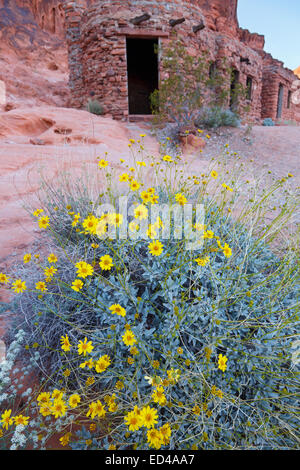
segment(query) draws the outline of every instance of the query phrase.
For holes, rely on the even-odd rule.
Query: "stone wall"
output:
[[[263,59],[263,71],[262,94],[262,118],[271,118],[275,121],[279,119],[284,120],[297,120],[297,116],[296,107],[292,99],[293,89],[293,85],[297,78],[291,70],[284,68],[283,63],[273,58],[271,55],[261,51],[261,55]],[[281,86],[282,88],[282,109],[279,117],[278,110],[279,92]]]
[[[126,0],[126,2],[118,0],[96,2],[87,9],[83,3],[72,1],[64,3],[67,35],[66,36],[69,49],[70,86],[72,95],[72,107],[84,107],[92,93],[104,106],[105,112],[112,115],[117,119],[128,119],[127,63],[126,56],[126,37],[157,37],[161,45],[165,45],[175,35],[185,41],[187,52],[191,54],[200,54],[204,51],[209,51],[209,60],[219,62],[226,56],[228,65],[239,71],[241,84],[245,85],[249,76],[253,81],[250,118],[260,120],[261,110],[262,60],[260,54],[238,39],[221,31],[225,23],[219,20],[226,17],[220,15],[220,11],[210,5],[208,19],[205,14],[209,11],[203,7],[210,3],[199,0],[142,0]],[[132,24],[131,19],[148,12],[150,19],[138,25]],[[237,28],[236,7],[231,10],[232,26]],[[184,22],[173,27],[169,26],[169,20],[185,18]],[[203,23],[204,28],[194,33],[193,27]],[[226,15],[223,2],[219,2],[219,9]],[[163,78],[163,72],[160,65],[159,76]],[[233,2],[227,2],[229,7]]]

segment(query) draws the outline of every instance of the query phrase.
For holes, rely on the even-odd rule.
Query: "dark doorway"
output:
[[[292,92],[290,89],[288,92],[287,104],[287,108],[290,109],[291,105]]]
[[[147,115],[151,114],[150,95],[154,90],[158,88],[158,54],[157,56],[158,39],[149,39],[127,38],[127,64],[128,86],[129,108],[129,114],[133,115],[140,114]]]
[[[280,84],[279,87],[278,96],[277,113],[277,118],[281,118],[282,115],[283,99],[284,88],[282,84]]]
[[[253,81],[252,77],[248,76],[246,82],[246,96],[247,100],[251,101],[252,99],[253,82]]]
[[[237,110],[238,102],[238,91],[239,77],[240,75],[238,70],[234,70],[233,69],[231,78],[230,95],[230,108],[232,111],[236,111]]]

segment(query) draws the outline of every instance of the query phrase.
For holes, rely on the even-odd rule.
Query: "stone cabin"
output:
[[[233,79],[229,85],[233,91],[236,83],[240,83],[248,88],[248,100],[250,107],[249,119],[258,122],[267,117],[277,120],[293,120],[296,115],[295,106],[292,101],[292,86],[297,78],[292,71],[283,67],[283,63],[275,59],[264,51],[264,36],[239,28],[237,17],[237,0],[78,0],[64,2],[66,39],[68,45],[70,77],[69,81],[72,98],[71,105],[78,108],[85,107],[89,99],[94,96],[101,102],[106,113],[120,120],[134,120],[151,114],[149,99],[150,93],[157,87],[164,74],[159,58],[154,52],[154,45],[163,45],[170,40],[172,33],[183,40],[189,54],[200,54],[204,51],[209,51],[209,60],[217,67],[225,56],[228,64],[234,69]]]

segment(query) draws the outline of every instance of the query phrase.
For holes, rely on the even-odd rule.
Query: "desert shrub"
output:
[[[170,122],[175,122],[179,133],[187,126],[193,127],[194,120],[199,116],[199,110],[206,106],[211,109],[209,120],[226,120],[231,125],[237,125],[237,119],[232,114],[223,110],[228,104],[231,94],[232,67],[227,64],[225,59],[216,65],[209,60],[209,52],[205,51],[195,56],[191,56],[186,52],[186,47],[181,40],[174,38],[166,46],[161,48],[160,54],[163,72],[159,88],[150,95],[152,111],[155,116],[153,123],[160,126]],[[249,105],[246,101],[247,89],[239,82],[234,88],[232,99],[235,104],[236,114],[245,115],[249,112]],[[214,119],[210,116],[212,112],[219,115]],[[209,71],[213,65],[213,74]]]
[[[100,102],[97,100],[92,100],[90,99],[87,104],[87,111],[96,115],[103,115],[104,113],[104,109]]]
[[[273,118],[265,118],[263,121],[263,126],[275,126],[275,124],[273,120],[271,119]]]
[[[41,445],[54,433],[64,433],[61,443],[75,449],[160,449],[295,449],[299,444],[297,405],[297,370],[292,361],[292,349],[299,322],[296,254],[288,244],[282,256],[276,255],[265,242],[277,233],[273,221],[268,225],[262,217],[268,209],[267,200],[286,184],[281,181],[250,198],[236,219],[230,215],[239,191],[241,169],[237,166],[230,178],[220,173],[221,162],[205,175],[206,182],[198,189],[198,177],[184,179],[177,167],[182,160],[165,155],[154,165],[146,159],[145,165],[152,166],[157,184],[151,189],[143,178],[143,164],[135,161],[135,179],[127,173],[120,175],[130,202],[136,211],[129,221],[140,226],[130,225],[130,237],[113,237],[109,229],[114,228],[118,234],[127,220],[122,219],[113,186],[112,171],[104,170],[110,164],[104,159],[99,161],[100,171],[106,171],[108,183],[96,200],[92,201],[88,191],[70,193],[67,187],[56,191],[56,199],[48,196],[56,190],[48,186],[47,203],[33,212],[39,226],[51,239],[51,251],[36,257],[27,253],[22,266],[16,266],[9,279],[2,272],[2,282],[19,293],[9,307],[15,314],[15,329],[24,329],[26,347],[22,354],[23,360],[33,359],[41,384],[23,410],[35,416],[33,430],[46,428]],[[186,249],[188,234],[178,239],[179,219],[170,218],[170,236],[164,238],[158,229],[168,221],[155,218],[150,228],[147,215],[153,211],[157,202],[167,204],[167,213],[176,202],[182,209],[188,202],[201,203],[205,210],[205,223],[200,223],[194,211],[186,222],[202,242],[195,250]],[[291,214],[284,202],[280,220],[280,231],[286,213]],[[145,239],[137,236],[143,228],[150,231]],[[103,203],[112,204],[112,208],[103,210]],[[74,432],[75,422],[82,426]]]
[[[216,107],[203,107],[199,112],[195,120],[195,126],[199,128],[203,127],[209,129],[213,129],[218,128],[223,126],[238,127],[240,126],[240,121],[237,115],[232,111],[228,109],[224,109],[220,107],[214,106]]]

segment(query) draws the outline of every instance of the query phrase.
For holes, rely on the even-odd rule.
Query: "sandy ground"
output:
[[[204,153],[209,157],[215,156],[221,150],[222,146],[228,143],[231,150],[238,153],[244,162],[259,169],[263,168],[272,171],[275,177],[281,178],[291,172],[295,177],[295,185],[299,185],[300,155],[300,126],[276,126],[272,127],[254,126],[249,134],[247,134],[247,127],[240,129],[221,130],[218,134],[213,135]],[[253,159],[253,162],[249,161]]]

